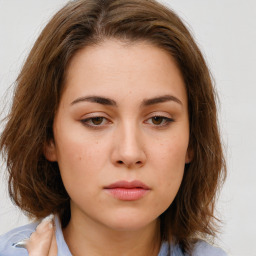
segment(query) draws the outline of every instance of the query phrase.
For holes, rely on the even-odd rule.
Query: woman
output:
[[[1,148],[5,157],[10,176],[9,191],[13,200],[28,215],[38,220],[52,214],[56,217],[47,217],[39,226],[37,222],[9,232],[0,238],[0,252],[5,255],[91,255],[226,255],[223,251],[204,242],[209,236],[214,237],[216,232],[214,209],[216,193],[225,176],[225,165],[217,126],[215,96],[209,72],[201,53],[187,29],[173,12],[155,1],[139,0],[79,0],[70,2],[55,15],[45,28],[34,45],[18,78],[13,104],[5,129],[1,137]]]

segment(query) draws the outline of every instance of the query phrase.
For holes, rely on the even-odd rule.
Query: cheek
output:
[[[172,170],[171,173],[176,174],[175,170],[180,171],[178,170],[184,169],[187,151],[188,145],[188,140],[187,136],[173,136],[169,138],[171,139],[163,139],[156,142],[151,148],[150,154],[150,158],[154,163],[157,166],[162,170]]]
[[[158,146],[152,147],[151,156],[153,168],[157,174],[155,177],[158,191],[166,207],[170,205],[174,199],[179,189],[183,177],[185,165],[186,155],[188,143],[188,140],[183,137],[173,137],[168,141],[164,141],[158,144]]]
[[[107,144],[103,145],[99,141],[95,140],[92,141],[91,137],[80,136],[79,134],[66,133],[65,139],[59,135],[56,139],[57,143],[57,159],[59,166],[60,172],[65,186],[67,190],[84,187],[85,180],[87,184],[92,184],[98,176],[100,176],[104,166],[107,160],[105,155]],[[71,185],[75,183],[75,186]]]
[[[99,160],[98,156],[103,156],[102,152],[106,146],[103,145],[100,141],[89,134],[84,132],[82,127],[77,128],[73,126],[68,131],[64,131],[60,129],[55,132],[56,136],[55,137],[56,141],[57,155],[58,162],[61,163],[76,165],[82,162],[89,164],[92,162],[96,162]]]

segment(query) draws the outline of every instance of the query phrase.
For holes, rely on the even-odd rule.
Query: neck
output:
[[[114,230],[98,223],[93,222],[92,220],[88,221],[89,220],[84,221],[79,218],[72,217],[67,227],[63,231],[64,237],[72,255],[77,256],[88,255],[95,256],[108,255],[115,256],[119,255],[128,256],[134,255],[139,256],[146,256],[148,255],[157,256],[159,252],[161,243],[160,238],[160,228],[159,219],[150,224],[137,230]]]

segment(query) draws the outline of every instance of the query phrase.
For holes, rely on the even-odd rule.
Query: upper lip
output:
[[[134,188],[140,188],[144,189],[149,190],[150,188],[142,182],[138,180],[130,181],[120,180],[122,181],[118,181],[103,188],[107,189],[122,188],[131,188],[129,189]]]

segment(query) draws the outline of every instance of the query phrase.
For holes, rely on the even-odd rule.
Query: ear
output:
[[[187,150],[187,151],[185,159],[185,163],[188,164],[192,161],[194,156],[194,152],[192,148],[191,147],[190,145]]]
[[[56,162],[57,160],[56,148],[55,144],[53,140],[49,140],[51,141],[46,142],[44,146],[44,155],[47,160],[52,162]]]

